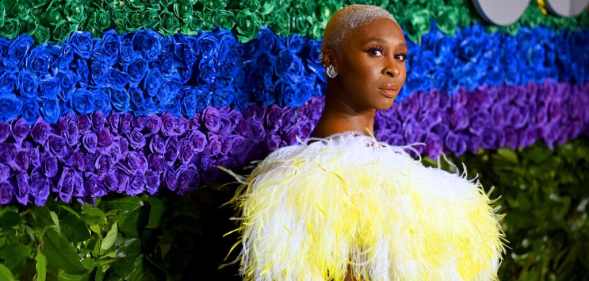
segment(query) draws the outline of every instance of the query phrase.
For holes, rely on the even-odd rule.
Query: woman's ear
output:
[[[322,48],[321,57],[321,63],[322,63],[324,67],[329,67],[327,66],[332,65],[337,68],[337,62],[335,52],[333,49],[329,48]]]

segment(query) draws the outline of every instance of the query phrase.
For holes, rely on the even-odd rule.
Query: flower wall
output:
[[[349,2],[333,1],[189,1],[131,2],[107,1],[0,2],[0,9],[6,15],[0,23],[0,136],[0,219],[15,216],[22,218],[0,230],[0,275],[4,269],[15,278],[40,278],[38,269],[52,250],[35,246],[36,241],[52,241],[72,250],[67,263],[81,263],[90,255],[95,263],[56,272],[61,264],[50,257],[48,279],[69,273],[87,278],[127,278],[121,259],[113,258],[107,266],[96,262],[109,258],[111,248],[90,252],[90,246],[116,242],[125,256],[134,253],[138,263],[161,255],[154,267],[166,268],[164,276],[177,276],[183,270],[167,264],[164,252],[154,253],[145,246],[157,247],[180,226],[160,229],[170,221],[163,211],[175,213],[174,201],[189,204],[186,199],[211,192],[219,197],[205,204],[222,205],[232,193],[222,187],[229,179],[217,166],[239,170],[276,149],[308,137],[321,113],[326,78],[319,57],[322,29],[332,13]],[[532,3],[516,24],[501,28],[488,25],[478,18],[469,0],[435,1],[362,1],[383,6],[397,16],[409,43],[407,82],[391,110],[378,113],[375,126],[377,138],[393,145],[423,143],[415,148],[427,161],[447,155],[471,165],[488,187],[494,184],[505,198],[528,196],[524,187],[517,192],[499,177],[536,178],[529,174],[516,175],[517,165],[489,166],[489,158],[526,159],[537,146],[548,159],[558,158],[563,146],[574,144],[585,154],[582,141],[589,133],[589,11],[571,19],[545,15]],[[538,262],[520,262],[514,249],[502,270],[505,276],[534,280],[536,275],[564,270],[558,258],[546,261],[549,269],[535,267]],[[81,224],[87,239],[76,240],[68,230],[43,231],[31,241],[19,235],[29,226],[55,227],[62,215],[68,218],[62,225]],[[125,209],[102,209],[113,200],[130,200],[131,204],[142,204],[135,209],[164,222],[148,224],[138,219],[129,224]],[[501,201],[508,215],[522,210],[522,199]],[[543,235],[553,234],[506,219],[506,229],[536,229]],[[123,248],[126,239],[142,239],[143,250]],[[554,179],[554,193],[562,182],[582,182],[584,177],[575,175],[565,179]],[[4,244],[10,237],[30,246],[27,251]],[[584,155],[577,155],[566,169],[586,166]],[[589,197],[585,190],[567,200],[578,205]],[[90,202],[100,218],[100,222],[87,217]],[[118,226],[125,222],[141,231],[120,231]],[[512,236],[513,245],[523,242],[523,230]],[[144,232],[150,229],[160,234],[147,242]],[[16,250],[23,258],[21,262],[7,260]],[[214,259],[203,263],[218,266],[223,261]],[[571,269],[585,267],[575,258]],[[204,224],[204,220],[195,220],[192,225]],[[224,241],[217,251],[225,252]],[[557,254],[542,252],[536,256]],[[512,172],[502,174],[502,167]]]

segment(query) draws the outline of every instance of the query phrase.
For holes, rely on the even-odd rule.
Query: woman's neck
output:
[[[321,138],[330,136],[335,134],[353,131],[361,132],[369,135],[373,135],[374,121],[376,109],[358,110],[347,104],[331,93],[327,91],[326,96],[325,107],[321,117],[311,136]]]

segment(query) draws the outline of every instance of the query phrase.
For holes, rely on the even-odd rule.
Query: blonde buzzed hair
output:
[[[386,10],[380,7],[371,5],[354,4],[345,7],[337,11],[330,19],[325,29],[322,46],[322,50],[324,51],[328,49],[338,50],[346,34],[352,30],[362,25],[367,24],[377,19],[384,18],[390,19],[398,25],[398,24],[394,17]]]

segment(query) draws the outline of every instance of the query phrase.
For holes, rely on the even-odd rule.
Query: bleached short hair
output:
[[[367,24],[375,20],[382,18],[386,18],[391,20],[398,25],[398,24],[394,17],[386,10],[380,7],[371,5],[354,4],[345,7],[337,11],[330,19],[325,29],[322,46],[322,52],[326,51],[327,49],[338,50],[347,33],[362,25]]]

